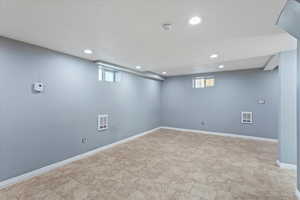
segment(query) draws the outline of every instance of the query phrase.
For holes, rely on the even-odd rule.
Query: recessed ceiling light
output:
[[[224,65],[219,65],[219,68],[222,69],[224,68]]]
[[[200,24],[202,22],[202,18],[198,17],[199,16],[195,16],[191,18],[190,17],[189,24],[194,25]]]
[[[136,66],[136,69],[141,69],[141,66]]]
[[[85,49],[84,52],[86,54],[93,54],[93,51],[90,49]]]
[[[217,54],[213,54],[209,56],[211,57],[209,58],[214,59],[219,57],[219,55]]]
[[[163,75],[166,75],[168,73],[166,72],[162,72]]]

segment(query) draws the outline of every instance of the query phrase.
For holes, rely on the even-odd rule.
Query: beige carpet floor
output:
[[[277,157],[277,143],[249,140],[184,132],[161,130],[106,150],[88,158],[69,164],[61,168],[0,191],[0,200],[125,200],[257,200],[294,200],[296,175],[294,171],[281,169],[275,165]]]

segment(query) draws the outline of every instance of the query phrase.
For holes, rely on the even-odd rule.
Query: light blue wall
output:
[[[278,132],[279,84],[278,75],[278,71],[272,71],[253,70],[249,71],[226,72],[209,74],[215,76],[216,84],[214,88],[196,89],[192,89],[192,76],[202,76],[206,74],[199,75],[181,76],[169,78],[163,83],[162,90],[162,125],[179,128],[211,131],[237,134],[269,138],[278,138]],[[241,124],[241,111],[252,111],[254,118],[254,124],[249,125]],[[259,99],[265,100],[266,104],[258,104]]]
[[[300,75],[300,38],[298,38],[298,50],[297,55],[298,53],[297,60],[297,95],[297,172],[300,172],[300,77],[299,79]],[[300,173],[297,173],[297,187],[299,191],[300,189]]]
[[[299,43],[300,37],[300,30],[299,26],[300,14],[300,0],[288,0],[284,8],[281,13],[281,15],[278,21],[278,26],[293,36],[298,40],[298,50],[297,63],[298,61],[297,68],[297,120],[297,157],[298,159],[297,164],[298,172],[299,172],[300,168],[300,115],[300,77],[300,46],[299,48],[300,42]],[[300,173],[298,173],[297,173],[298,184],[297,187],[299,191],[300,189]]]
[[[0,156],[1,160],[0,171],[0,181],[10,178],[65,159],[162,125],[175,127],[241,134],[260,137],[277,138],[279,84],[277,71],[265,72],[258,70],[231,72],[215,73],[216,87],[208,89],[192,89],[192,76],[184,76],[168,78],[164,83],[124,73],[121,76],[121,83],[107,83],[98,81],[97,66],[85,60],[0,37],[0,104],[1,134]],[[109,120],[110,130],[103,132],[97,132],[97,115],[102,113],[109,114]],[[240,125],[240,111],[253,111],[255,124],[251,125]],[[41,94],[32,93],[32,84],[36,81],[42,81],[45,85],[45,92]],[[258,99],[264,99],[267,104],[257,104]],[[84,144],[80,143],[82,138],[88,138],[88,142]]]
[[[1,137],[0,154],[1,161],[0,168],[0,181],[7,179],[88,151],[133,135],[158,127],[160,123],[160,98],[161,82],[142,78],[125,73],[121,73],[121,83],[112,84],[98,81],[97,67],[90,62],[80,59],[41,48],[10,40],[0,37],[0,116],[1,122],[0,133]],[[109,131],[97,132],[97,116],[101,113],[109,114]],[[45,92],[41,94],[32,93],[32,84],[36,81],[42,81],[45,85]],[[87,144],[80,143],[83,137],[89,138]]]
[[[280,53],[279,73],[280,79],[280,97],[279,132],[279,161],[285,163],[296,164],[297,160],[297,98],[297,50],[293,51],[285,52]]]
[[[284,30],[296,38],[300,39],[300,30],[298,24],[299,24],[300,14],[300,0],[287,0],[284,8],[281,12],[281,14],[277,24],[280,28]]]

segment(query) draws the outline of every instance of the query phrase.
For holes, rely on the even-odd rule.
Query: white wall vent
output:
[[[251,112],[241,112],[241,123],[244,124],[252,124],[253,122],[253,113]]]
[[[98,115],[98,131],[103,131],[108,129],[108,115]]]

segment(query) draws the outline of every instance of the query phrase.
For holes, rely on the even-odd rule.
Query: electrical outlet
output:
[[[81,140],[82,144],[88,143],[86,142],[88,141],[87,138],[82,138],[82,142]]]

